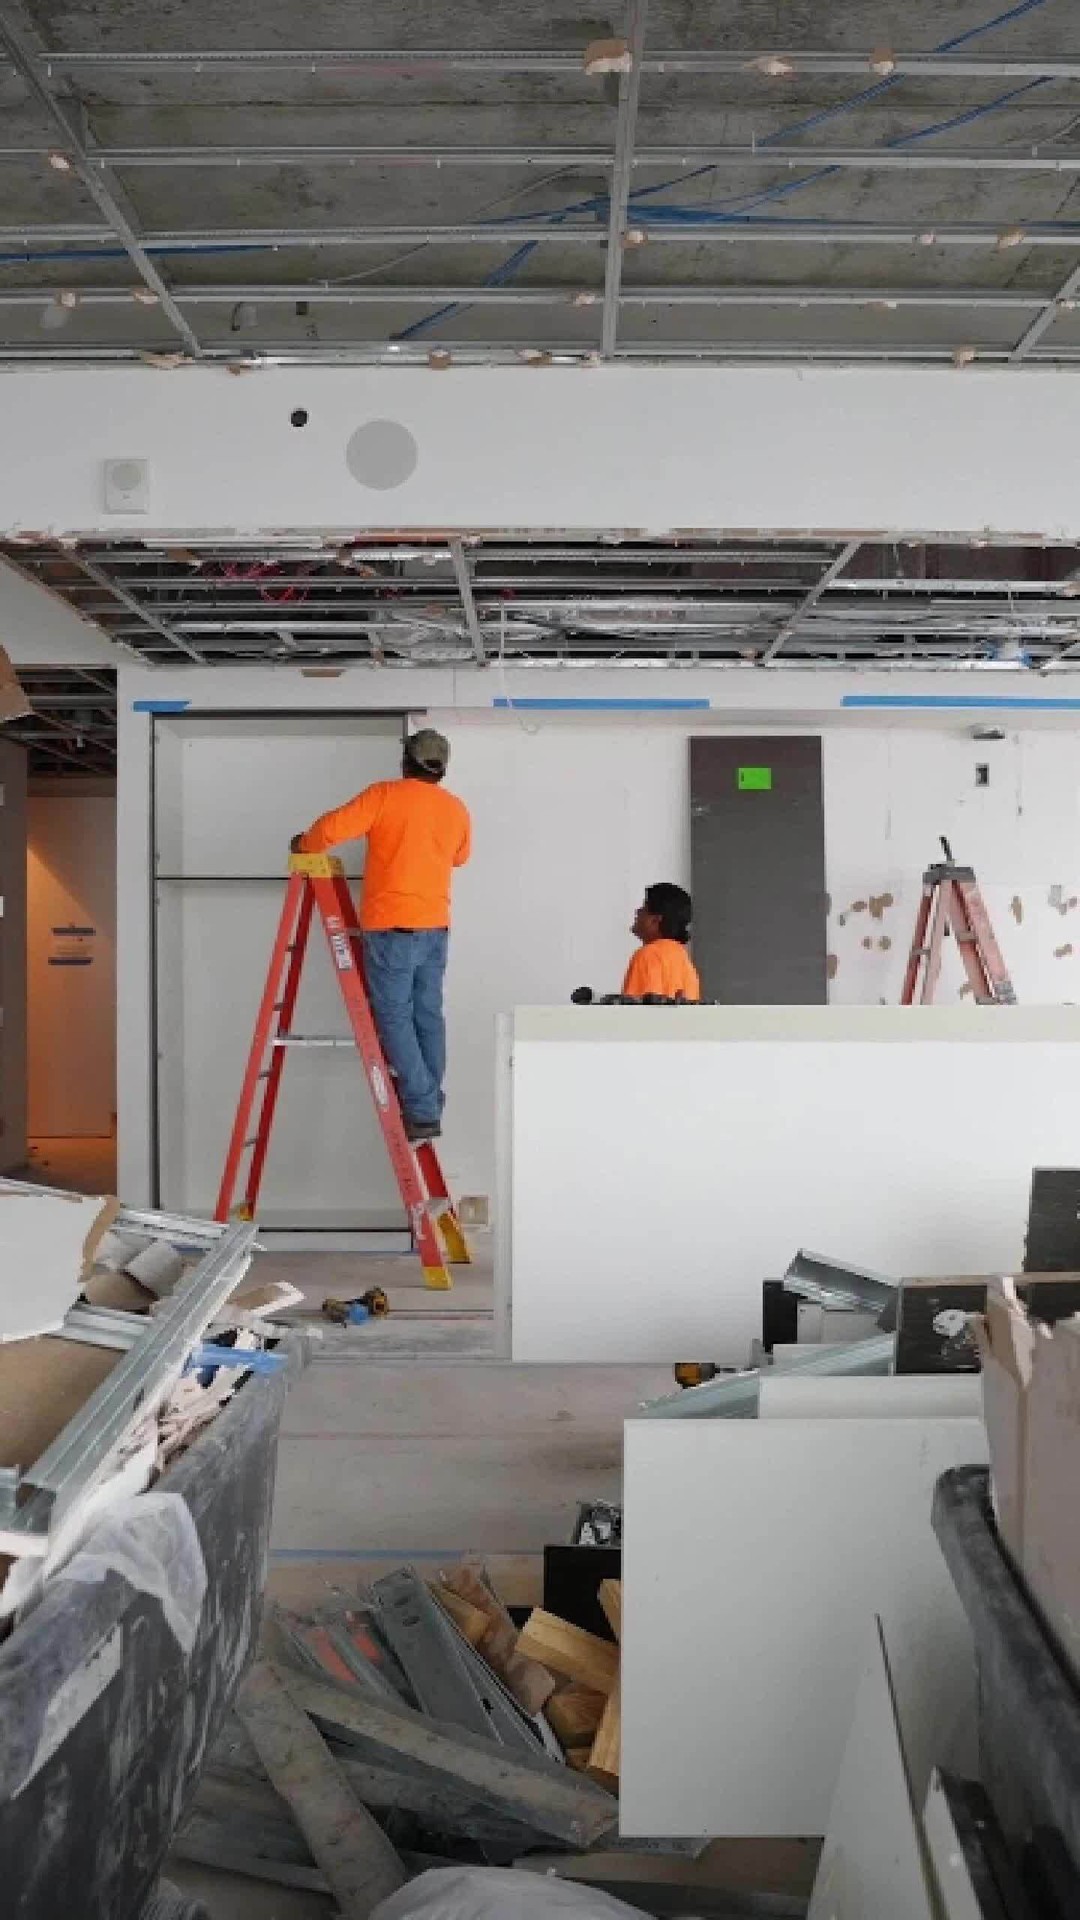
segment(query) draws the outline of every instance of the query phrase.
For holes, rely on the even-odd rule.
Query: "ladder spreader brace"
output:
[[[932,1003],[940,970],[945,931],[952,931],[976,1003],[1016,1005],[1016,994],[999,947],[972,867],[955,863],[948,839],[940,838],[945,859],[925,869],[915,931],[901,994],[901,1004]]]
[[[254,1219],[287,1050],[293,1047],[356,1046],[375,1102],[375,1109],[428,1288],[451,1288],[450,1264],[468,1264],[471,1257],[432,1142],[408,1142],[395,1086],[379,1041],[363,978],[360,925],[341,861],[329,855],[292,854],[285,897],[226,1158],[215,1218]],[[313,917],[317,913],[322,922],[353,1037],[294,1035],[291,1030]],[[243,1154],[251,1151],[242,1203],[233,1207]]]

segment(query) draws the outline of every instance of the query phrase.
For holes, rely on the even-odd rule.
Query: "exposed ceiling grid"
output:
[[[398,0],[361,10],[342,0],[241,2],[222,48],[219,11],[206,0],[153,9],[129,0],[0,0],[0,358],[88,362],[170,353],[227,362],[423,360],[433,348],[464,363],[524,357],[789,360],[1073,364],[1080,356],[1077,184],[1080,180],[1080,72],[1069,0],[954,0],[942,42],[941,10],[917,0],[896,21],[898,44],[884,47],[878,0],[790,7],[792,44],[775,49],[776,6],[753,0],[734,10],[688,0],[642,0],[603,9]],[[625,71],[587,71],[598,35],[629,51]]]
[[[1071,0],[953,1],[943,42],[942,9],[912,0],[883,47],[881,0],[804,0],[783,10],[793,42],[777,49],[774,0],[721,9],[702,0],[615,0],[601,11],[520,0],[512,10],[472,0],[397,0],[361,10],[343,0],[238,0],[223,47],[219,9],[205,0],[148,8],[139,0],[0,0],[0,363],[148,363],[165,379],[177,363],[459,364],[601,360],[952,364],[1073,365],[1080,361],[1080,64]],[[912,542],[477,534],[449,537],[172,544],[132,539],[0,543],[0,552],[96,622],[126,656],[154,665],[277,663],[284,667],[484,664],[901,668],[1080,667],[1080,548]],[[15,726],[39,772],[107,771],[115,749],[113,676],[68,669],[24,673],[35,714]]]

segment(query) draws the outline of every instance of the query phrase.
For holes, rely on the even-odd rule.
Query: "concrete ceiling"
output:
[[[138,0],[0,3],[0,356],[68,359],[178,350],[211,357],[409,358],[447,347],[464,360],[542,351],[664,356],[1077,360],[1080,350],[1080,64],[1073,0],[998,0],[996,27],[994,0],[885,9],[878,0],[745,0],[736,8],[675,0],[592,7],[401,0],[362,9],[341,0],[242,0],[225,15],[207,0],[147,6]],[[586,74],[585,47],[614,35],[643,49],[630,74]]]

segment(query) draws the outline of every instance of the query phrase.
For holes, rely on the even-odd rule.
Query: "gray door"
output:
[[[826,1002],[826,897],[821,747],[819,736],[700,737],[690,740],[691,869],[694,906],[693,949],[705,998],[729,1004],[818,1004]]]

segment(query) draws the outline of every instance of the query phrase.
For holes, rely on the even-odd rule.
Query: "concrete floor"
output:
[[[316,1356],[291,1392],[282,1424],[269,1582],[271,1595],[301,1609],[406,1562],[427,1571],[470,1550],[482,1552],[505,1598],[521,1605],[540,1600],[542,1546],[568,1540],[579,1500],[620,1498],[622,1422],[641,1400],[671,1390],[670,1369],[657,1367],[514,1367],[493,1358],[491,1258],[480,1245],[475,1267],[457,1273],[452,1293],[425,1291],[414,1259],[268,1253],[258,1259],[258,1277],[288,1279],[304,1291],[307,1309],[296,1317],[325,1331]],[[323,1896],[293,1892],[176,1862],[167,1868],[171,1879],[204,1900],[214,1920],[323,1920],[332,1908]],[[325,1294],[356,1295],[375,1283],[388,1290],[391,1316],[356,1329],[337,1330],[317,1313]]]

